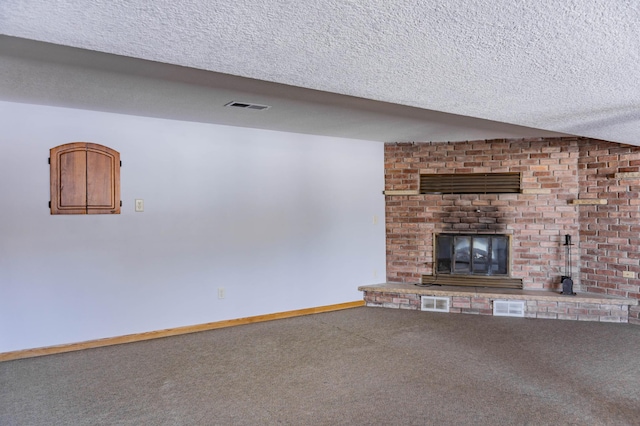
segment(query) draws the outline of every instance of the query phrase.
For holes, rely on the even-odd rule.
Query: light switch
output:
[[[143,212],[144,210],[144,200],[140,199],[136,199],[135,202],[135,211],[138,212]]]

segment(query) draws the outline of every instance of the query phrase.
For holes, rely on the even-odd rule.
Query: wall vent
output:
[[[242,102],[233,101],[226,104],[225,103],[225,107],[232,107],[246,109],[255,110],[262,111],[260,110],[265,110],[271,108],[271,106]]]
[[[421,296],[421,311],[444,312],[449,312],[450,303],[450,299],[447,297],[425,296]]]
[[[525,305],[525,301],[494,300],[493,305],[493,315],[496,316],[523,317],[524,317]]]
[[[507,172],[503,173],[480,173],[458,174],[420,174],[420,194],[478,194],[501,193],[519,193],[521,189],[521,174],[517,172]]]

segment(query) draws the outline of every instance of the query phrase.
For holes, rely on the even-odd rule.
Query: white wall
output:
[[[61,344],[359,300],[358,285],[384,281],[385,272],[383,144],[371,142],[185,122],[70,109],[0,102],[0,352]],[[121,172],[122,210],[121,215],[95,215],[51,216],[49,212],[49,148],[74,141],[90,141],[119,150],[123,164]],[[145,200],[145,213],[134,213],[133,204],[137,197]],[[226,299],[218,300],[217,287],[226,288]]]

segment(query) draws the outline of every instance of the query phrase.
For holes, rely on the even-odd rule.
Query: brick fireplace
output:
[[[473,141],[449,143],[389,143],[385,145],[385,176],[387,267],[387,281],[393,283],[419,283],[424,275],[434,275],[435,235],[476,234],[509,236],[511,245],[509,275],[522,279],[523,290],[560,290],[565,263],[564,235],[571,235],[575,244],[572,255],[574,290],[584,293],[640,299],[640,148],[585,138],[561,138]],[[487,194],[419,194],[420,174],[471,173],[500,173],[517,172],[521,174],[521,193]],[[629,322],[640,323],[638,306],[630,306]]]

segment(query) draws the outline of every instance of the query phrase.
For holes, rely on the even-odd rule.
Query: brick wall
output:
[[[623,145],[608,142],[591,140],[580,145],[580,155],[578,164],[580,197],[606,200],[607,205],[589,205],[581,206],[579,212],[582,285],[585,291],[640,299],[640,281],[637,277],[640,273],[640,176],[640,147]],[[629,314],[629,322],[640,323],[640,312],[638,307],[632,307]],[[627,173],[632,175],[615,175],[621,173]]]
[[[615,178],[615,173],[640,172],[640,148],[583,138],[559,138],[477,141],[449,143],[389,143],[385,145],[385,190],[418,190],[420,173],[522,172],[522,194],[424,195],[402,195],[386,196],[387,244],[387,280],[391,282],[416,282],[424,274],[431,274],[433,262],[433,234],[439,232],[508,234],[512,236],[512,276],[523,278],[524,289],[560,289],[560,278],[564,273],[565,256],[564,235],[571,234],[576,245],[572,250],[574,289],[635,298],[640,298],[640,284],[637,277],[640,272],[640,178]],[[573,199],[607,199],[607,205],[573,205]],[[640,320],[638,312],[633,312],[630,317]]]

